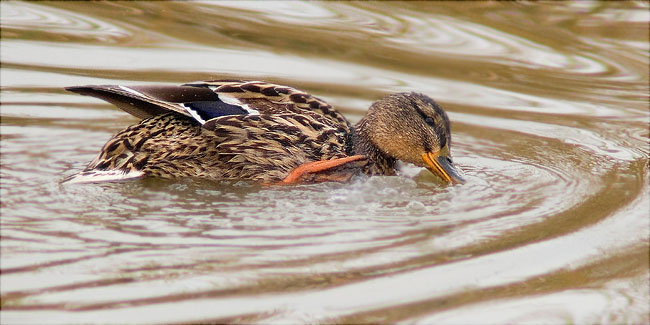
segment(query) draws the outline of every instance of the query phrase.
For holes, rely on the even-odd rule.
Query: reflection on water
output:
[[[356,323],[399,322],[452,323],[648,323],[648,242],[649,236],[648,139],[648,4],[628,2],[516,3],[462,2],[409,3],[281,2],[77,2],[1,3],[2,46],[1,211],[1,323],[243,322],[276,323],[317,322]],[[437,99],[448,111],[453,123],[455,162],[466,172],[467,184],[446,187],[428,172],[406,165],[398,177],[360,177],[352,181],[276,188],[247,183],[149,179],[119,183],[60,185],[61,179],[82,169],[111,134],[138,120],[103,102],[63,92],[63,85],[179,83],[214,78],[263,79],[303,88],[328,101],[357,121],[371,102],[389,92],[420,91]]]

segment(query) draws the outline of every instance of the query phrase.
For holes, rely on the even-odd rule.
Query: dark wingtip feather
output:
[[[99,91],[105,91],[109,89],[110,88],[115,87],[117,86],[99,86],[95,85],[91,86],[89,85],[85,85],[87,86],[74,86],[64,87],[65,90],[83,95],[87,95],[90,93],[96,93]]]
[[[91,87],[87,86],[71,86],[69,87],[65,87],[63,88],[67,91],[78,93],[82,93],[91,89]]]

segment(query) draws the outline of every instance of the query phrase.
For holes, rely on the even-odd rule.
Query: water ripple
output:
[[[86,15],[71,12],[50,7],[45,7],[35,3],[15,2],[2,2],[1,5],[3,38],[19,31],[29,31],[32,35],[40,33],[51,35],[62,35],[78,40],[87,40],[92,39],[106,43],[115,43],[122,39],[130,37],[131,33],[124,29],[117,26],[98,19],[94,19]]]

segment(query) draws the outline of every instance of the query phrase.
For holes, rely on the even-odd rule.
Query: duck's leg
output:
[[[328,160],[324,160],[306,163],[299,166],[292,170],[290,174],[281,181],[280,184],[290,184],[299,183],[301,179],[308,174],[313,174],[329,170],[330,169],[344,165],[348,163],[360,160],[365,158],[365,156],[360,155],[356,155],[347,157]],[[334,180],[337,178],[333,175],[332,179]]]

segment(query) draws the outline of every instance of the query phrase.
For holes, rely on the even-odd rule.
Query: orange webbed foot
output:
[[[357,161],[365,158],[365,156],[360,155],[356,155],[347,157],[328,160],[324,160],[306,163],[303,164],[292,170],[290,174],[283,179],[279,184],[292,184],[299,183],[302,178],[306,175],[310,174],[314,174],[332,169],[333,168],[341,166],[351,162]],[[331,179],[338,179],[335,176]]]

